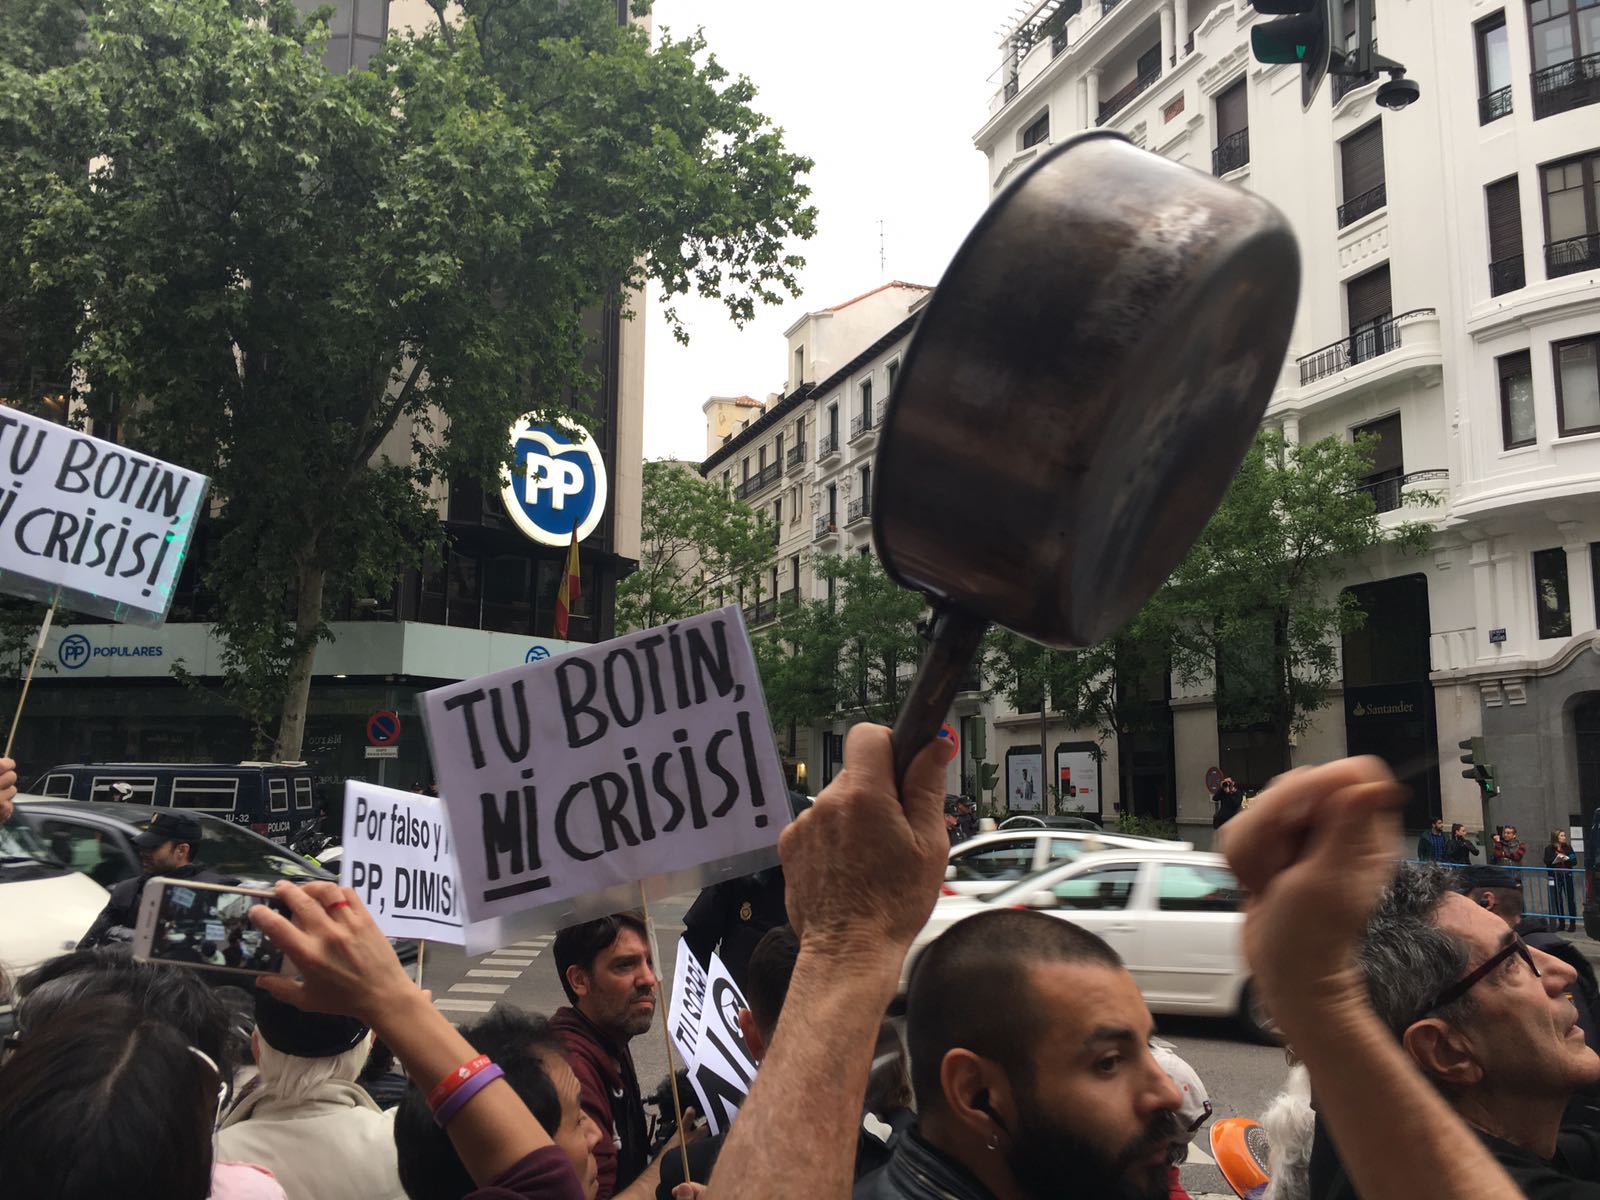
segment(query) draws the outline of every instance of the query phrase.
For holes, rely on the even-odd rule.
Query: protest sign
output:
[[[738,1013],[749,1006],[719,956],[711,954],[709,966],[702,968],[686,943],[680,939],[670,1013],[672,1039],[681,1056],[700,1109],[716,1135],[725,1132],[747,1096],[758,1065],[739,1027]]]
[[[339,882],[356,891],[382,931],[390,937],[417,938],[462,945],[464,938],[459,879],[444,808],[437,798],[351,781],[346,782]]]
[[[730,608],[425,693],[419,700],[439,785],[454,830],[467,919],[505,917],[514,935],[557,928],[640,904],[641,892],[657,898],[751,872],[775,861],[775,842],[791,813],[748,639],[738,609]]]
[[[0,591],[45,601],[58,600],[66,608],[134,624],[156,626],[164,621],[209,482],[207,477],[13,409],[0,409]]]

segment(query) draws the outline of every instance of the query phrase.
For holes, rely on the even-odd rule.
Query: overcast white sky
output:
[[[692,340],[687,348],[675,343],[653,298],[647,316],[644,455],[700,460],[705,448],[702,404],[709,395],[764,395],[781,390],[787,370],[783,331],[804,313],[842,302],[892,278],[933,286],[986,202],[986,167],[970,138],[985,120],[999,58],[996,31],[1014,10],[1010,0],[824,0],[781,4],[768,0],[655,0],[653,24],[682,37],[700,26],[719,61],[733,72],[748,75],[760,89],[754,105],[785,131],[786,146],[816,160],[808,179],[819,214],[817,235],[795,248],[807,259],[801,298],[759,311],[755,322],[738,331],[719,303],[679,300]],[[879,264],[879,220],[884,221],[884,267]]]

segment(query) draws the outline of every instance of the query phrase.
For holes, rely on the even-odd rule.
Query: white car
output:
[[[950,848],[943,895],[986,896],[1005,889],[1021,879],[1054,866],[1070,863],[1083,855],[1111,848],[1163,849],[1177,851],[1192,851],[1192,844],[1133,835],[1044,828],[1019,828],[979,834]]]
[[[107,903],[108,891],[86,875],[59,861],[25,823],[15,819],[0,828],[0,966],[13,981],[48,959],[74,948]]]
[[[1190,850],[1115,848],[1081,856],[1078,860],[1029,877],[987,897],[943,896],[908,954],[900,986],[904,992],[918,956],[935,938],[959,921],[996,908],[1028,907],[1071,922],[1102,937],[1119,954],[1137,982],[1152,1012],[1237,1017],[1254,1037],[1270,1038],[1271,1022],[1252,996],[1242,945],[1244,893],[1221,855]]]

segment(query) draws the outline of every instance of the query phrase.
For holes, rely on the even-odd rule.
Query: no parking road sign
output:
[[[391,746],[397,744],[400,734],[400,719],[397,713],[391,710],[380,710],[372,714],[368,719],[366,725],[366,736],[370,745],[376,747]]]

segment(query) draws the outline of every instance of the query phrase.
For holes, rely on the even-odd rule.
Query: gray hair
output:
[[[1462,939],[1438,927],[1438,908],[1452,889],[1453,873],[1436,865],[1401,864],[1398,873],[1382,893],[1371,916],[1357,957],[1371,1001],[1379,1016],[1398,1038],[1415,1020],[1420,1009],[1466,974],[1470,952]],[[1471,1017],[1473,1004],[1470,994],[1438,1009],[1433,1014],[1458,1025]]]
[[[256,1058],[263,1096],[294,1104],[304,1101],[328,1080],[336,1080],[353,1083],[357,1081],[370,1053],[372,1038],[370,1032],[352,1049],[331,1057],[312,1058],[290,1055],[273,1048],[259,1028],[256,1032]]]

